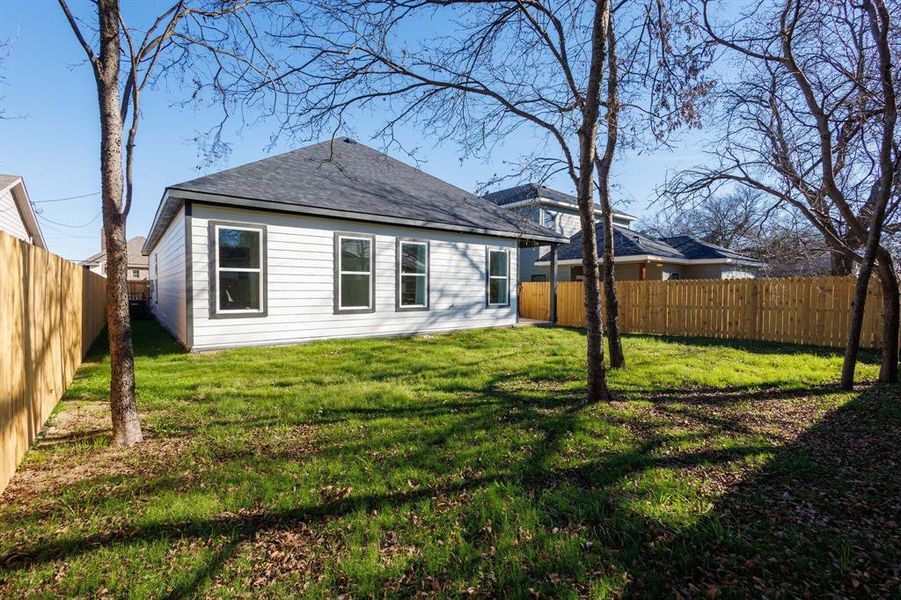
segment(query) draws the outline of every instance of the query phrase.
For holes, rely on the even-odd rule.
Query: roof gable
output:
[[[135,236],[127,241],[127,253],[128,261],[127,263],[129,267],[146,267],[150,264],[148,258],[142,254],[142,249],[146,240],[144,236]],[[81,265],[91,265],[98,264],[106,261],[106,250],[94,254],[80,262]]]

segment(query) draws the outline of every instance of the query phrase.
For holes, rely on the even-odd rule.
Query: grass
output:
[[[102,343],[81,368],[40,442],[30,451],[0,503],[0,596],[204,597],[466,596],[546,597],[816,595],[888,596],[898,591],[901,414],[896,388],[870,386],[856,394],[839,393],[831,384],[840,369],[840,356],[816,349],[633,336],[624,339],[629,369],[610,374],[616,402],[585,405],[583,336],[578,330],[529,328],[486,330],[402,339],[323,342],[291,347],[244,349],[197,355],[184,355],[154,323],[137,322],[135,332],[139,402],[148,441],[133,450],[109,448],[107,393],[108,363]],[[878,366],[870,362],[860,367],[861,378],[873,379]]]

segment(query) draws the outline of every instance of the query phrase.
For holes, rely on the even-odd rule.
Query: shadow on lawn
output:
[[[779,414],[780,403],[834,393],[829,386],[790,391],[747,389],[661,390],[648,395],[656,419],[629,419],[606,412],[595,418],[635,434],[634,443],[625,449],[597,454],[577,464],[555,465],[567,439],[582,427],[584,412],[608,408],[584,405],[580,393],[555,390],[536,396],[507,390],[500,379],[474,391],[468,401],[398,406],[336,407],[294,422],[275,417],[221,422],[247,431],[273,424],[325,426],[349,420],[395,419],[397,434],[375,440],[365,437],[324,441],[315,453],[339,461],[367,451],[389,452],[402,443],[414,450],[387,457],[379,467],[386,473],[412,465],[430,471],[435,482],[382,494],[358,493],[281,510],[248,509],[211,518],[176,520],[85,536],[61,534],[0,557],[0,583],[4,574],[121,545],[174,540],[210,541],[216,550],[168,593],[169,597],[191,597],[219,576],[243,544],[269,533],[295,530],[299,525],[318,527],[351,513],[395,510],[417,502],[470,495],[493,485],[506,486],[525,502],[560,507],[542,514],[542,528],[577,532],[587,543],[577,565],[563,556],[545,555],[542,564],[528,564],[485,594],[525,595],[530,588],[546,595],[560,594],[566,584],[584,595],[596,569],[621,573],[624,595],[655,597],[663,595],[819,595],[840,590],[845,595],[889,596],[899,588],[901,476],[897,447],[901,447],[901,402],[896,388],[876,387],[865,392],[780,448],[755,441],[756,425],[739,408],[745,403],[778,402],[767,423],[778,427],[790,420]],[[669,469],[687,477],[700,471],[708,484],[722,486],[711,511],[683,527],[667,526],[639,511],[622,492],[622,483],[656,469]],[[478,431],[499,438],[512,425],[539,433],[537,442],[518,460],[487,465],[460,478],[461,463],[436,463],[429,458],[449,440]],[[165,470],[136,488],[108,492],[106,499],[181,489],[193,483]],[[504,561],[505,557],[468,556],[453,565],[447,581],[467,582],[490,561]],[[761,470],[736,481],[725,476],[731,463],[766,452],[776,455]],[[434,591],[421,564],[396,592],[408,596],[418,591]],[[692,440],[711,443],[679,452],[658,452],[667,442]],[[253,465],[253,449],[242,453],[213,456],[213,460]],[[752,441],[716,447],[711,440],[724,435],[750,436]],[[419,434],[416,422],[452,416],[450,422]],[[297,458],[289,452],[267,456],[284,465]],[[166,435],[185,436],[200,433],[187,426]],[[463,514],[479,512],[480,506],[462,506]],[[86,497],[85,508],[98,497]],[[551,553],[553,545],[535,552]],[[682,431],[670,430],[675,421]]]

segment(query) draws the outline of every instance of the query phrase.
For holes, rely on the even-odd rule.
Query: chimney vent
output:
[[[105,253],[106,249],[105,232],[104,228],[100,228],[100,251]]]

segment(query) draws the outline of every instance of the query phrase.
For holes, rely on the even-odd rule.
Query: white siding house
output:
[[[356,142],[341,140],[331,152],[328,144],[320,144],[168,188],[144,248],[150,259],[151,308],[159,321],[190,350],[298,343],[317,339],[404,335],[516,324],[517,316],[517,260],[519,248],[566,238]]]
[[[22,177],[11,175],[0,175],[0,230],[28,243],[46,249],[47,247],[36,216],[28,196]]]

